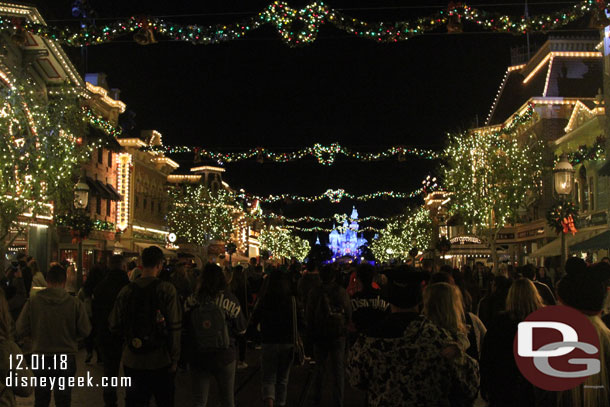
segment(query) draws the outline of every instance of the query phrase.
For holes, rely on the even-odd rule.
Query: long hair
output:
[[[544,306],[543,302],[535,286],[532,281],[526,278],[520,278],[513,282],[508,292],[506,303],[506,310],[514,317],[520,321],[524,319],[531,313]]]
[[[607,362],[610,357],[610,330],[601,319],[599,315],[586,316],[595,328],[598,335],[600,344],[599,355],[601,369],[599,373],[588,377],[584,383],[572,389],[557,393],[557,406],[562,407],[580,406],[587,407],[610,407],[610,400],[609,387],[610,389],[609,373],[607,370]]]
[[[204,268],[199,279],[196,291],[198,297],[208,297],[214,299],[219,295],[221,291],[225,290],[227,285],[225,277],[220,266],[212,263],[207,263]]]
[[[464,310],[462,296],[459,290],[456,286],[447,283],[441,282],[429,285],[424,292],[424,304],[423,313],[433,322],[440,327],[445,329],[455,334],[468,332],[465,322]]]
[[[4,290],[0,289],[0,339],[9,340],[13,340],[13,321],[9,309],[8,303],[5,295]]]

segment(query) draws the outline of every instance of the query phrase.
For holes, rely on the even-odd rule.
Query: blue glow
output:
[[[336,227],[329,235],[329,242],[327,246],[333,252],[333,256],[337,258],[345,256],[356,257],[360,257],[360,247],[368,244],[367,239],[358,234],[359,225],[357,220],[358,218],[358,213],[355,207],[353,207],[352,214],[350,215],[351,223],[346,219],[341,227],[342,233]]]

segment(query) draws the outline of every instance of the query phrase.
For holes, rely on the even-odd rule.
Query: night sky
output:
[[[165,145],[193,145],[230,152],[260,146],[283,150],[335,142],[360,150],[377,151],[395,145],[441,149],[447,132],[462,130],[484,122],[507,66],[511,64],[510,48],[526,44],[524,36],[477,32],[467,25],[463,34],[432,33],[397,44],[381,44],[349,36],[329,25],[322,27],[316,43],[295,50],[285,45],[271,26],[250,33],[246,39],[218,45],[197,46],[160,39],[158,44],[140,47],[128,37],[110,44],[88,47],[86,62],[88,72],[106,72],[110,86],[121,89],[121,98],[136,115],[137,129],[155,129],[162,132]],[[332,167],[321,166],[312,158],[288,164],[259,164],[254,161],[227,165],[225,179],[234,188],[243,188],[254,194],[284,193],[319,194],[330,188],[343,188],[351,193],[361,194],[382,190],[409,192],[419,187],[423,178],[438,167],[438,163],[412,158],[402,162],[395,160],[371,163],[342,159]],[[170,1],[159,3],[138,1],[92,0],[91,4],[102,24],[117,16],[154,15],[180,23],[206,24],[236,21],[262,10],[271,1]],[[328,0],[327,4],[361,19],[396,21],[431,14],[436,10],[430,3],[446,8],[447,2],[370,0],[366,1]],[[331,204],[326,200],[316,204],[281,203],[272,208],[289,216],[325,216],[350,211],[353,202],[345,200],[340,204]],[[357,204],[361,216],[374,215],[385,216],[398,214],[408,205],[419,204],[417,200],[378,200]],[[71,1],[40,2],[39,8],[50,25],[72,24]],[[521,15],[524,9],[523,2],[486,0],[480,9]],[[537,1],[530,9],[530,14],[566,7],[565,3]],[[79,49],[66,49],[77,66],[85,67]],[[174,157],[186,169],[192,165],[192,155]],[[545,35],[530,36],[531,43],[543,43]],[[289,2],[296,9],[308,2]]]

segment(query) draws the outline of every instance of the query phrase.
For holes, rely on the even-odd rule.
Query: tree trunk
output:
[[[494,231],[490,229],[489,234],[489,243],[493,265],[493,272],[497,274],[498,266],[498,257],[496,247],[496,233],[494,233]]]
[[[4,240],[0,242],[0,279],[4,277],[5,275],[5,271],[7,267],[6,260],[6,256],[8,249],[7,245],[5,240]]]

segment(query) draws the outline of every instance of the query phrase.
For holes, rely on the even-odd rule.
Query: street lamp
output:
[[[561,200],[566,200],[571,193],[573,188],[575,170],[568,160],[566,154],[562,154],[560,160],[553,169],[554,185],[555,191]],[[565,237],[565,233],[561,230],[561,260],[560,269],[564,271],[567,258],[567,253]]]
[[[74,198],[73,202],[74,206],[77,211],[84,211],[87,206],[89,197],[89,193],[90,189],[88,185],[84,181],[82,176],[77,183],[74,188]],[[83,277],[83,244],[82,242],[83,238],[82,236],[78,238],[77,266],[77,270],[76,279],[77,289],[81,288]]]

